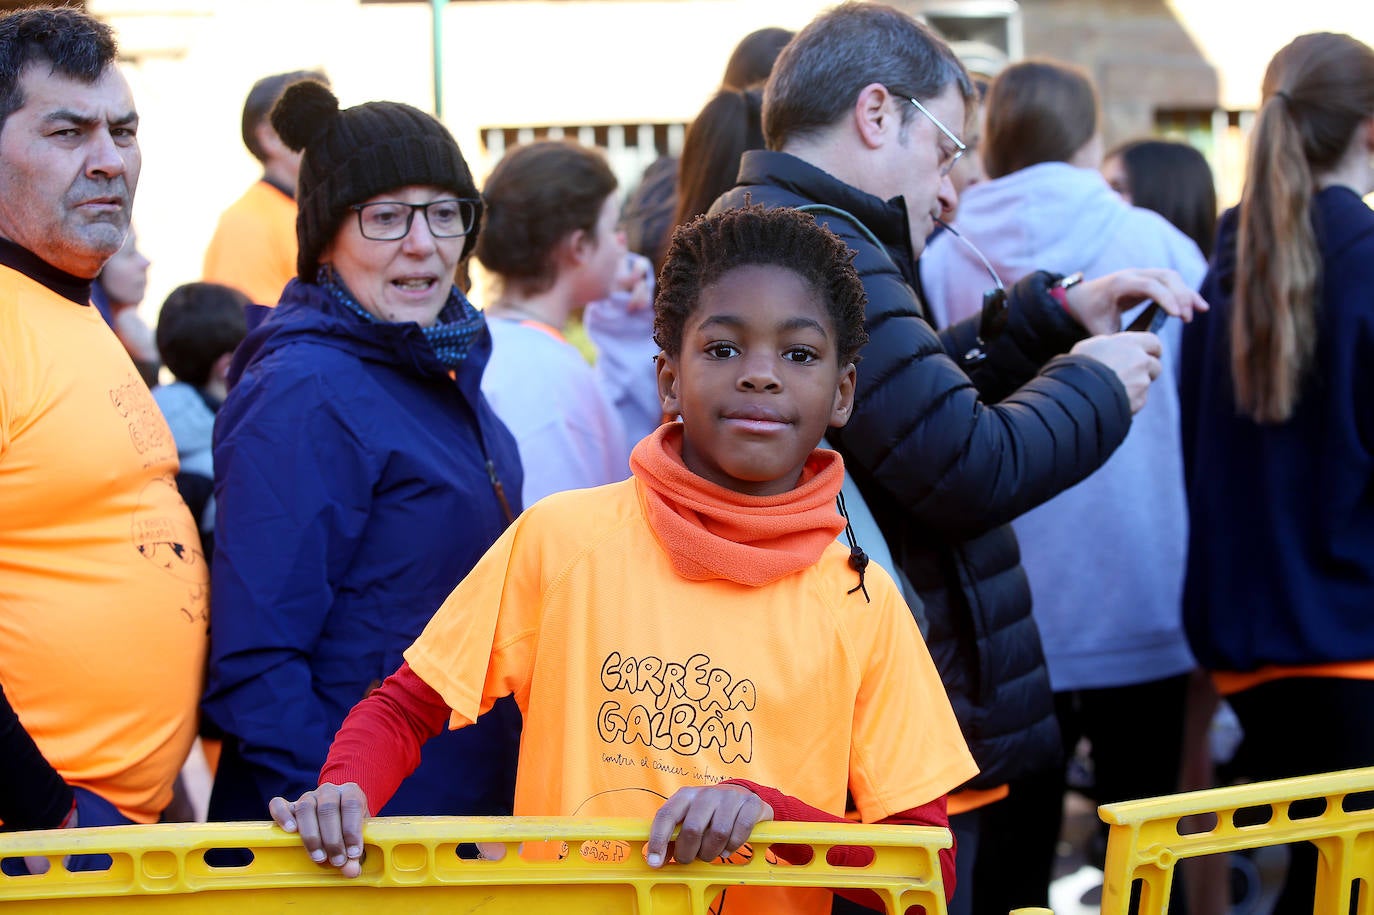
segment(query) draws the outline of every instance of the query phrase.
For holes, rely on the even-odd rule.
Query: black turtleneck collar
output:
[[[90,306],[92,280],[74,276],[51,265],[33,253],[0,236],[0,264],[21,273],[59,295],[79,305]]]

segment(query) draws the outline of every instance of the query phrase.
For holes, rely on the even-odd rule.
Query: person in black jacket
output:
[[[981,773],[967,787],[994,790],[1017,777],[1055,763],[1060,752],[1050,689],[1010,520],[1079,481],[1098,468],[1121,442],[1159,369],[1160,343],[1152,334],[1119,333],[1120,311],[1148,297],[1185,319],[1206,306],[1171,270],[1128,270],[1082,284],[1040,271],[1021,280],[1005,299],[991,295],[983,314],[936,335],[918,291],[916,259],[941,210],[956,203],[948,172],[965,147],[947,125],[961,125],[975,88],[947,44],[906,14],[878,4],[848,3],[820,15],[784,49],[764,90],[764,128],[769,149],[745,153],[736,186],[716,202],[714,210],[752,203],[806,208],[851,246],[869,298],[866,345],[859,373],[854,417],[832,440],[877,519],[896,561],[926,604],[930,647]],[[976,849],[976,819],[954,817],[965,874]]]

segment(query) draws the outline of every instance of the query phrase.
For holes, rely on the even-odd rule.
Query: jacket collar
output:
[[[750,150],[743,155],[736,187],[745,188],[751,185],[771,185],[811,201],[833,206],[853,214],[887,247],[895,248],[909,260],[913,259],[909,220],[904,198],[896,197],[886,201],[848,184],[819,168],[791,154],[764,150]]]
[[[364,361],[382,364],[422,377],[434,378],[451,377],[471,402],[475,402],[479,394],[481,376],[492,350],[490,334],[484,326],[473,343],[467,359],[452,371],[440,361],[419,325],[413,322],[389,323],[371,323],[351,312],[318,286],[292,279],[284,289],[280,303],[261,324],[252,330],[236,352],[229,377],[231,387],[249,366],[287,343],[302,340],[348,352]]]

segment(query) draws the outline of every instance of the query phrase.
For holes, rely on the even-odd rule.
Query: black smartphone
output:
[[[1157,333],[1170,315],[1157,303],[1151,302],[1125,330],[1132,332],[1144,332]]]

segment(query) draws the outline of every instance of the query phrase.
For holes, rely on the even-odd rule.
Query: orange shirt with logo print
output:
[[[977,771],[910,612],[887,573],[870,564],[863,596],[845,550],[826,532],[819,560],[763,585],[745,585],[679,564],[648,517],[660,509],[637,469],[631,480],[595,489],[559,493],[528,507],[452,594],[405,656],[410,668],[450,704],[454,727],[469,723],[501,696],[513,693],[525,717],[515,800],[516,814],[650,817],[675,790],[737,777],[774,788],[832,814],[843,815],[848,789],[864,821],[873,822],[931,802]],[[831,895],[825,889],[731,888],[729,912],[829,912]],[[670,435],[665,425],[635,451]]]
[[[234,287],[245,293],[256,304],[275,307],[286,283],[297,275],[296,202],[292,197],[265,180],[257,182],[222,214],[205,255],[203,273],[204,280]]]
[[[135,822],[154,822],[171,798],[172,786],[194,738],[207,641],[208,572],[194,523],[176,488],[177,458],[174,442],[154,400],[121,346],[94,308],[73,303],[9,267],[0,267],[0,683],[24,726],[46,758],[69,784],[94,791]]]

